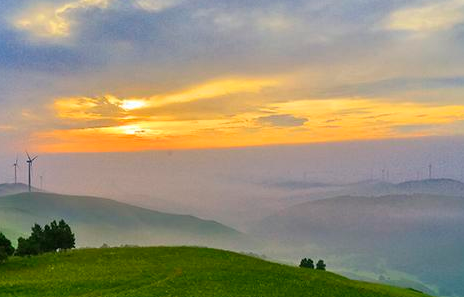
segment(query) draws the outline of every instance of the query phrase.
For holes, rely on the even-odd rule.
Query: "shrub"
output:
[[[300,267],[303,268],[314,269],[314,263],[312,259],[308,258],[303,258],[305,259],[302,259],[300,263]]]
[[[316,265],[316,269],[319,270],[326,270],[326,265],[323,260],[319,260]]]

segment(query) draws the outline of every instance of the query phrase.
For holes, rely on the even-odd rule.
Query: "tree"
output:
[[[0,232],[0,247],[7,256],[12,256],[15,250],[13,246],[12,245],[11,241],[6,238],[5,235]]]
[[[319,270],[326,270],[326,265],[323,260],[319,260],[316,265],[316,269]]]
[[[0,247],[0,264],[6,261],[8,257],[8,256],[4,248],[5,247]]]
[[[40,225],[36,224],[31,228],[32,232],[29,238],[28,239],[31,246],[34,246],[35,249],[38,249],[38,253],[44,249],[45,238],[44,231]],[[19,245],[19,239],[18,241],[18,247]]]
[[[312,259],[308,258],[303,258],[305,259],[302,259],[300,263],[300,267],[303,268],[314,269],[314,263]]]
[[[59,234],[59,241],[58,239],[59,244],[58,248],[61,249],[65,250],[75,248],[75,236],[70,227],[64,220],[60,220],[58,224]]]
[[[53,252],[59,249],[60,247],[60,231],[58,225],[56,221],[52,221],[49,225],[45,225],[44,228],[43,235],[42,252]]]
[[[22,257],[26,256],[37,255],[40,253],[40,249],[39,244],[30,238],[26,239],[21,237],[18,240],[18,244],[16,252],[16,255]]]

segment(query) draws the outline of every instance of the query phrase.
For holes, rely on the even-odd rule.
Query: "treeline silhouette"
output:
[[[320,270],[326,271],[326,265],[323,260],[319,260],[315,265],[313,260],[309,258],[305,258],[301,260],[299,267],[304,268]]]
[[[6,261],[8,257],[14,255],[23,257],[26,256],[38,255],[44,253],[71,249],[75,247],[75,236],[70,227],[63,219],[58,222],[54,221],[42,228],[39,224],[36,224],[31,228],[32,232],[28,238],[19,237],[18,242],[17,249],[15,250],[10,240],[8,240],[4,234],[0,233],[0,263]]]

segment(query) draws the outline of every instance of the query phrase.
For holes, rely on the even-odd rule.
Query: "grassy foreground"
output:
[[[155,248],[130,248],[77,250],[66,253],[50,254],[26,259],[14,258],[0,267],[0,296],[31,296],[38,297],[57,296],[61,297],[72,296],[131,296],[135,297],[156,296],[196,296],[200,297],[215,296],[219,297],[236,296],[318,296],[323,297],[348,296],[426,296],[409,290],[353,281],[328,272],[314,271],[281,265],[242,255],[225,251],[202,248],[180,247],[157,247]]]

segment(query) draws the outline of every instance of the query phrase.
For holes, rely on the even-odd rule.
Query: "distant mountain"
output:
[[[425,194],[432,195],[442,195],[449,196],[464,197],[464,183],[451,179],[428,179],[426,180],[408,181],[396,184],[377,181],[370,181],[348,185],[343,189],[345,195],[374,196],[397,195]]]
[[[318,187],[314,187],[315,183],[290,183],[292,182],[274,184],[274,186],[288,189],[296,192],[292,195],[289,195],[285,200],[292,205],[308,201],[344,196],[365,196],[376,197],[392,195],[411,195],[416,194],[437,195],[441,195],[459,197],[464,197],[464,183],[451,179],[430,179],[426,180],[409,181],[396,184],[392,183],[374,180],[369,180],[350,184],[340,185],[336,185],[322,184]]]
[[[308,202],[296,205],[266,218],[254,226],[253,233],[262,237],[283,242],[297,250],[302,250],[309,246],[317,247],[325,252],[327,256],[335,256],[354,257],[361,260],[348,259],[344,264],[354,269],[367,269],[374,270],[385,264],[385,269],[392,269],[405,272],[418,277],[421,281],[440,287],[442,295],[451,295],[452,291],[458,296],[464,296],[464,283],[462,277],[464,273],[464,227],[464,198],[433,195],[413,194],[415,195],[393,195],[378,197],[363,197],[347,196]],[[446,185],[454,185],[449,190],[459,190],[459,184],[445,180],[435,180],[433,181],[395,185],[396,188],[414,192],[419,190],[436,191]],[[381,272],[377,271],[380,277]]]
[[[228,248],[236,248],[247,246],[250,242],[247,236],[233,229],[214,221],[208,221],[186,215],[177,215],[159,212],[117,202],[113,200],[91,197],[68,196],[46,193],[24,193],[0,197],[0,230],[2,230],[13,238],[30,233],[31,226],[35,223],[44,224],[56,219],[64,219],[69,222],[76,234],[78,246],[83,247],[89,246],[98,247],[105,243],[113,246],[125,244],[134,245],[197,245]]]
[[[16,184],[12,183],[10,184],[0,184],[0,197],[3,196],[17,194],[21,193],[28,192],[28,185],[22,183],[18,183]],[[32,190],[35,192],[42,192],[38,189],[33,187]]]
[[[402,183],[396,185],[397,190],[404,193],[415,194],[421,193],[430,194],[452,196],[464,197],[464,183],[451,179],[429,179],[431,180],[414,181],[410,181]]]

